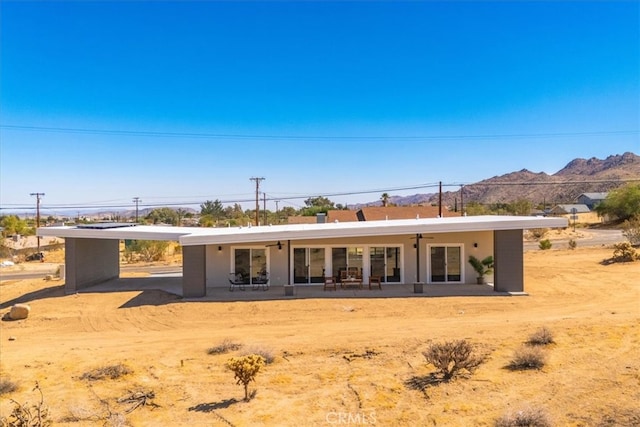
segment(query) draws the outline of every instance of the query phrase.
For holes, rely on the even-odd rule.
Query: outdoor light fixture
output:
[[[282,249],[282,245],[280,241],[279,240],[277,244],[278,250],[281,250]]]
[[[218,246],[218,251],[222,251],[222,246]]]
[[[475,249],[476,248],[478,247],[478,243],[474,243],[473,245]]]

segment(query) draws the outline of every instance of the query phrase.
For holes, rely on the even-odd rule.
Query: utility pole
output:
[[[463,193],[463,189],[464,185],[461,184],[460,187],[460,198],[461,200],[460,205],[461,216],[464,216],[464,204]]]
[[[280,219],[279,218],[279,210],[278,208],[279,200],[275,200],[276,210],[276,224],[279,224]]]
[[[138,206],[141,201],[139,197],[134,197],[133,199],[133,203],[134,201],[136,207],[135,214],[135,222],[138,223]]]
[[[37,203],[36,210],[36,228],[40,228],[40,203],[41,197],[45,195],[45,193],[39,193],[35,192],[37,193],[30,193],[31,196],[36,196]],[[40,244],[40,236],[37,236],[37,253],[39,257],[41,255]],[[40,257],[40,260],[43,261],[42,257]]]
[[[439,218],[442,218],[442,183],[443,182],[439,181],[439,204],[438,202],[439,208]]]
[[[260,177],[253,177],[249,179],[256,182],[256,204],[255,221],[255,225],[258,226],[259,224],[259,189],[260,181],[264,180],[266,178]]]
[[[263,207],[264,221],[264,225],[267,225],[267,218],[266,201],[266,193],[263,192]]]

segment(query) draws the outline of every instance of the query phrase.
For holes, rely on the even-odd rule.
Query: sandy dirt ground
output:
[[[161,291],[64,294],[62,281],[26,280],[0,282],[0,306],[3,315],[13,303],[24,301],[32,307],[27,320],[0,322],[0,376],[18,385],[17,390],[0,396],[0,415],[8,417],[14,401],[36,403],[41,397],[33,388],[37,381],[56,426],[128,425],[133,426],[303,426],[360,425],[401,426],[491,426],[502,415],[529,407],[544,411],[557,426],[637,425],[640,420],[640,330],[640,262],[605,265],[601,262],[612,255],[611,248],[580,248],[573,250],[530,251],[525,254],[525,296],[360,299],[316,299],[238,302],[187,302]],[[430,343],[465,338],[487,359],[472,376],[420,390],[411,387],[411,380],[426,378],[433,370],[421,355]],[[273,355],[273,359],[249,386],[257,392],[251,401],[243,402],[243,391],[223,365],[229,358],[246,352]],[[506,368],[515,353],[538,327],[551,329],[556,343],[544,348],[547,364],[540,370],[513,371]],[[133,371],[117,379],[82,380],[84,373],[122,363]],[[207,350],[227,339],[240,344],[240,349],[210,356]],[[154,397],[140,406],[122,400],[136,391]]]

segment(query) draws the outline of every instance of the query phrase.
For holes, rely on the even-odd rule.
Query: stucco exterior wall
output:
[[[68,294],[104,281],[119,277],[119,240],[76,238],[65,238],[65,292]]]
[[[260,242],[251,244],[219,245],[208,245],[206,252],[206,287],[228,287],[229,274],[232,270],[232,248],[262,248],[267,249],[270,279],[270,284],[275,287],[289,284],[291,267],[286,256],[290,254],[293,263],[293,255],[292,248],[323,247],[386,246],[401,246],[402,283],[411,283],[417,281],[417,249],[413,247],[416,242],[415,235],[402,235],[400,236],[379,236],[354,238],[313,239],[292,241],[289,248],[287,241],[282,241],[282,250],[275,246],[273,241]],[[493,232],[487,230],[481,232],[425,234],[419,241],[420,271],[420,281],[428,283],[428,247],[433,245],[458,244],[462,246],[462,257],[463,283],[476,283],[475,273],[467,260],[469,253],[481,258],[493,254]],[[326,274],[333,274],[328,270]]]

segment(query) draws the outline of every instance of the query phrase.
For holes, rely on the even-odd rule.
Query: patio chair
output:
[[[325,291],[329,289],[337,290],[337,285],[335,277],[325,277],[324,280],[324,286],[323,288]]]
[[[253,290],[260,290],[267,291],[269,288],[269,276],[267,272],[261,272],[258,276],[253,278],[252,282],[253,286]]]
[[[369,279],[369,288],[370,290],[376,287],[381,290],[381,280],[380,276],[370,276]]]
[[[246,283],[242,274],[240,273],[230,273],[229,282],[230,284],[229,291],[233,291],[237,286],[240,290],[244,291],[245,289],[245,285]]]

